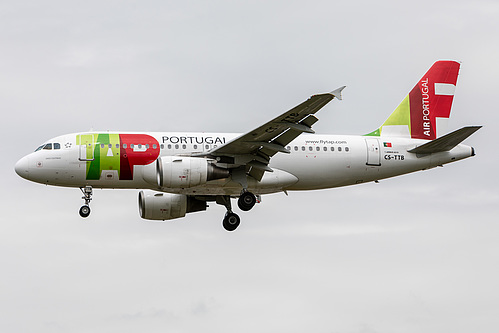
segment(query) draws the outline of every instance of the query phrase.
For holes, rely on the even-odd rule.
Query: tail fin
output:
[[[366,135],[369,136],[398,136],[422,139],[432,140],[443,134],[446,130],[445,126],[450,115],[453,98],[460,66],[459,62],[451,61],[437,61],[433,65],[419,81],[411,91],[380,128]]]

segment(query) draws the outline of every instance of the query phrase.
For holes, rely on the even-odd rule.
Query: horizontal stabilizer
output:
[[[483,126],[467,126],[438,138],[408,151],[408,152],[412,153],[421,154],[428,154],[449,151],[459,144],[478,130]]]

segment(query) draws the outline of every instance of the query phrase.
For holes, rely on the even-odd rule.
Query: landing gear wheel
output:
[[[90,211],[91,211],[89,206],[87,205],[85,205],[80,208],[79,213],[82,218],[85,218],[89,216],[90,215]]]
[[[91,186],[87,186],[83,187],[80,187],[80,189],[83,194],[82,200],[83,198],[85,202],[85,204],[80,208],[79,213],[82,218],[87,218],[90,214],[90,209],[89,204],[92,199],[92,197],[93,191]]]
[[[238,215],[234,213],[227,213],[224,218],[223,221],[223,227],[228,231],[233,231],[238,227],[240,223],[240,219]]]
[[[243,192],[240,196],[238,200],[238,205],[240,209],[244,211],[248,211],[252,209],[256,203],[256,198],[254,194],[250,192]]]

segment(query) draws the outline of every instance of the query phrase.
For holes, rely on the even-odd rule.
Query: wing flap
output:
[[[318,118],[313,115],[310,115],[304,119],[300,124],[302,124],[306,126],[310,127],[318,121]]]

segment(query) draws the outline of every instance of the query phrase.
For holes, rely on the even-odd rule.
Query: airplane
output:
[[[312,127],[319,119],[314,115],[334,98],[341,100],[344,86],[328,93],[318,94],[266,123],[244,134],[230,133],[187,133],[181,132],[153,133],[90,132],[68,134],[53,138],[38,147],[35,152],[21,158],[15,165],[16,174],[28,180],[47,185],[81,188],[84,204],[79,211],[81,218],[89,217],[93,188],[126,189],[141,189],[138,195],[140,217],[147,220],[162,221],[185,217],[187,213],[206,211],[209,201],[225,206],[226,212],[222,224],[226,231],[233,231],[240,225],[240,217],[232,210],[231,199],[236,198],[240,210],[249,212],[261,199],[261,195],[280,192],[326,189],[365,183],[432,168],[474,156],[474,148],[461,143],[482,126],[467,126],[446,134],[445,126],[449,118],[460,67],[460,63],[453,61],[436,61],[382,125],[370,133],[360,136],[315,134]]]

